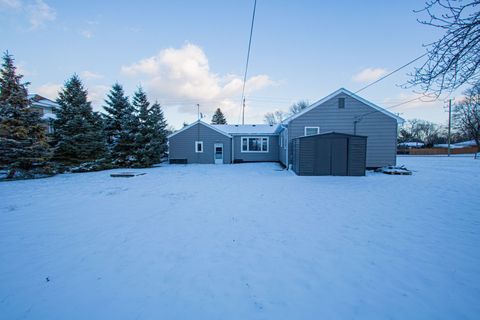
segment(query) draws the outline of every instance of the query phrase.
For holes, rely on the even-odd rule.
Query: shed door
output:
[[[347,175],[347,156],[348,152],[347,147],[347,139],[343,138],[338,139],[331,139],[331,175],[338,176],[343,176]]]
[[[329,139],[317,139],[315,147],[314,166],[314,170],[313,171],[314,175],[331,175],[331,147]]]

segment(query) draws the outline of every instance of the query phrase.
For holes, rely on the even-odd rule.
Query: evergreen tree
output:
[[[59,162],[65,165],[78,165],[85,162],[92,162],[100,159],[104,156],[105,150],[105,138],[103,130],[103,122],[100,115],[92,110],[91,103],[87,99],[87,92],[78,76],[74,74],[65,84],[59,95],[57,102],[60,106],[57,115],[58,119],[54,122],[55,134],[55,146],[54,159]]]
[[[38,113],[30,108],[31,103],[28,97],[27,87],[29,83],[21,83],[22,75],[17,75],[13,57],[7,51],[3,57],[2,67],[0,71],[0,167],[6,167],[8,170],[8,178],[15,178],[17,170],[30,171],[35,168],[37,173],[48,173],[49,169],[47,163],[50,155],[45,130]],[[25,175],[29,177],[29,172]]]
[[[119,166],[129,166],[131,160],[134,155],[134,137],[136,129],[136,123],[135,110],[128,100],[128,98],[125,94],[123,88],[120,84],[115,83],[112,88],[105,101],[106,105],[104,108],[106,112],[105,119],[105,131],[112,164]]]
[[[152,156],[151,157],[152,163],[159,163],[162,157],[167,150],[167,125],[161,105],[157,102],[155,102],[150,109],[149,124],[151,127],[152,135],[152,139],[150,143],[149,152]]]
[[[136,161],[135,165],[143,167],[152,165],[159,162],[162,155],[166,150],[166,132],[165,130],[167,125],[160,105],[156,102],[151,107],[146,95],[146,94],[141,87],[135,92],[133,99],[133,105],[137,113],[137,130],[135,136],[135,155]]]
[[[217,108],[212,118],[211,123],[212,124],[227,124],[226,118],[225,117],[220,108]]]

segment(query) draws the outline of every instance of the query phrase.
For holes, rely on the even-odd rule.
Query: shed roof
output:
[[[278,125],[259,124],[237,125],[230,125],[227,124],[223,125],[212,125],[212,127],[216,128],[228,134],[275,134]]]
[[[300,139],[312,137],[323,136],[333,136],[331,135],[337,136],[356,137],[363,138],[367,138],[367,136],[360,135],[356,135],[338,132],[332,131],[327,131],[329,132],[325,132],[317,134],[312,135],[302,136],[293,139]]]

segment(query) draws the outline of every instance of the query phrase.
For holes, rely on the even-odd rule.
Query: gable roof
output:
[[[283,121],[283,123],[288,123],[293,120],[318,106],[331,99],[337,95],[341,93],[345,94],[349,96],[354,99],[355,99],[380,112],[396,120],[398,124],[403,124],[405,120],[402,118],[390,112],[385,109],[380,107],[365,99],[344,88],[340,88],[334,92],[318,101],[314,103],[300,112],[291,116]]]
[[[232,136],[223,131],[222,131],[218,129],[214,126],[200,120],[198,120],[193,123],[187,126],[186,126],[179,130],[167,136],[167,138],[170,138],[192,127],[196,125],[196,124],[200,124],[205,126],[213,130],[230,138],[232,137]]]
[[[31,101],[32,102],[32,106],[56,108],[61,107],[54,101],[44,97],[37,94],[29,94],[28,97]]]
[[[227,124],[223,125],[211,125],[214,127],[226,133],[231,134],[275,134],[278,125],[259,124],[239,125],[230,125]]]

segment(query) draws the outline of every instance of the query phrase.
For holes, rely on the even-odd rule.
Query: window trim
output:
[[[304,129],[304,136],[307,136],[307,129],[316,129],[317,131],[316,135],[317,134],[321,133],[320,132],[320,128],[317,126],[305,126]],[[315,135],[314,133],[313,135]],[[308,136],[310,136],[309,134]]]
[[[204,151],[203,141],[195,141],[195,153],[203,153]],[[201,147],[201,151],[198,151],[198,145],[202,146]]]
[[[267,136],[242,136],[240,140],[240,152],[243,153],[269,153],[269,137]],[[267,150],[265,151],[262,150],[258,151],[250,151],[249,148],[249,143],[248,139],[252,139],[251,138],[257,139],[261,139],[261,143],[262,147],[261,149],[263,149],[263,139],[266,139],[267,143]],[[243,143],[244,139],[247,139],[247,151],[243,150]]]

